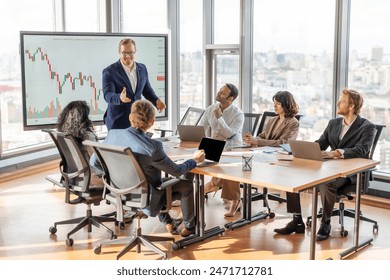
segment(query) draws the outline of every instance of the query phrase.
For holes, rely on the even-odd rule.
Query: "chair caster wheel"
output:
[[[180,249],[180,245],[176,243],[173,243],[172,246],[172,250],[176,250]]]
[[[123,222],[119,222],[119,227],[121,230],[125,229],[125,223]]]
[[[274,212],[270,212],[268,215],[270,219],[273,219],[275,217],[275,213]]]
[[[96,254],[100,254],[101,252],[101,245],[99,246],[95,246],[94,249],[94,253]]]
[[[68,240],[67,238],[65,242],[68,247],[69,247],[73,246],[74,242],[75,241],[71,238],[68,238]]]
[[[346,230],[341,230],[340,233],[341,237],[347,237],[348,235],[348,231]]]
[[[57,228],[55,226],[51,226],[49,229],[49,231],[51,234],[55,234],[57,232]]]
[[[379,226],[376,224],[373,226],[373,233],[378,233]]]

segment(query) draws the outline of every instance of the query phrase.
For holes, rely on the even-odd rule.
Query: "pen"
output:
[[[263,153],[271,154],[275,152],[277,152],[277,150],[264,150]]]
[[[250,161],[253,157],[253,155],[249,157],[245,156],[243,156],[241,157],[247,161]]]

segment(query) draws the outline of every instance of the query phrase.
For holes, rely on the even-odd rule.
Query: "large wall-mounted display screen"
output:
[[[57,117],[66,104],[74,100],[86,100],[90,107],[90,118],[96,124],[103,124],[103,116],[107,106],[103,96],[102,83],[102,70],[119,59],[118,48],[120,40],[127,37],[135,39],[137,50],[136,61],[145,64],[148,70],[149,78],[152,87],[161,100],[168,104],[167,95],[167,34],[120,34],[92,33],[30,32],[20,31],[21,43],[22,85],[23,90],[24,130],[39,129],[56,126]],[[167,119],[167,109],[161,113],[157,113],[158,120]]]

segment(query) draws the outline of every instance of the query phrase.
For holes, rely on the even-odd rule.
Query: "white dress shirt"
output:
[[[124,69],[130,81],[130,82],[133,92],[135,92],[137,84],[137,78],[136,67],[136,63],[134,63],[134,65],[133,69],[125,65],[121,62]]]
[[[218,108],[220,104],[218,102],[209,106],[205,111],[200,122],[205,128],[206,136],[222,140],[230,140],[238,144],[242,143],[242,130],[244,122],[244,115],[242,111],[237,107],[233,104],[224,110],[221,118],[216,118],[214,110]]]

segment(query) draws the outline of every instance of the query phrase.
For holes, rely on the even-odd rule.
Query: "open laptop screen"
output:
[[[205,159],[210,160],[215,162],[219,162],[220,159],[225,146],[226,141],[222,140],[212,139],[214,138],[203,137],[199,145],[198,149],[203,149],[205,152]]]

